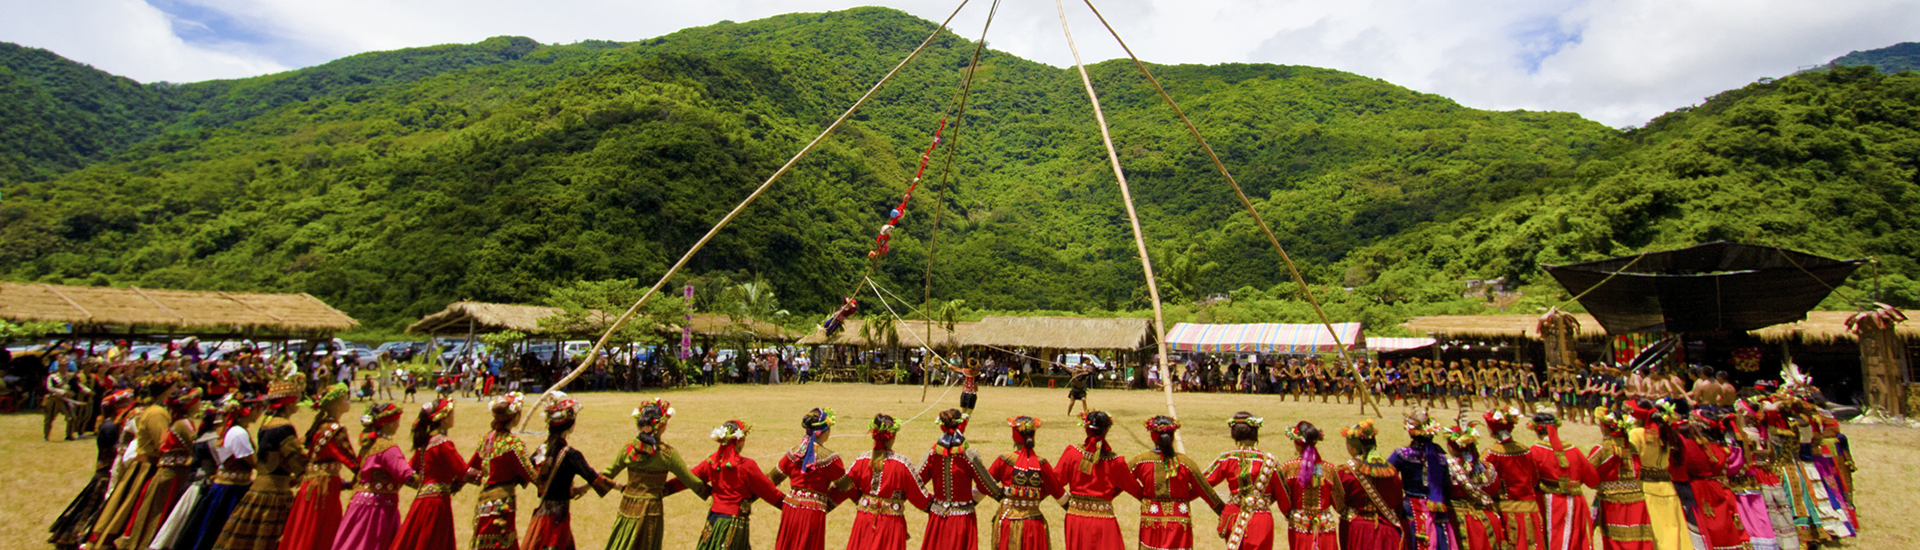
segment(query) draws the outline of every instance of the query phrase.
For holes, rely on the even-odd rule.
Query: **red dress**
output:
[[[1576,447],[1566,446],[1557,452],[1546,443],[1537,443],[1529,449],[1529,457],[1534,464],[1544,508],[1543,514],[1546,521],[1548,542],[1550,550],[1591,550],[1593,525],[1591,512],[1582,489],[1598,487],[1598,473]]]
[[[1061,498],[1063,488],[1050,465],[1028,449],[1022,448],[997,458],[989,468],[989,473],[1004,489],[1005,495],[995,516],[993,539],[995,550],[1047,550],[1050,544],[1046,520],[1038,508],[1044,498]]]
[[[1733,493],[1724,485],[1727,469],[1727,454],[1724,448],[1717,445],[1704,444],[1689,437],[1682,437],[1681,442],[1684,455],[1684,466],[1696,504],[1693,514],[1701,536],[1709,549],[1716,550],[1750,547],[1750,540],[1741,523]]]
[[[1594,447],[1587,459],[1596,472],[1598,509],[1597,518],[1602,550],[1654,550],[1654,539],[1644,495],[1641,489],[1637,454],[1622,438]]]
[[[781,507],[780,522],[775,548],[779,550],[822,550],[824,546],[826,515],[834,503],[831,485],[847,473],[838,454],[823,448],[817,450],[812,469],[802,469],[805,449],[795,447],[781,458],[777,465],[777,475],[771,479],[776,486],[784,477],[790,488]]]
[[[1495,550],[1504,544],[1502,537],[1503,530],[1494,500],[1488,491],[1496,482],[1496,473],[1482,462],[1471,456],[1463,458],[1450,455],[1446,458],[1450,476],[1445,495],[1453,510],[1459,534],[1458,541],[1464,550]]]
[[[1337,472],[1332,465],[1323,461],[1313,463],[1311,475],[1303,483],[1298,474],[1306,463],[1301,459],[1293,459],[1284,464],[1275,474],[1284,484],[1284,497],[1277,502],[1288,520],[1289,548],[1293,550],[1340,550],[1339,528],[1345,500],[1345,493]]]
[[[1133,458],[1130,472],[1138,491],[1132,494],[1141,502],[1138,547],[1166,550],[1186,550],[1195,547],[1190,516],[1190,502],[1197,498],[1202,499],[1218,514],[1224,512],[1225,504],[1200,474],[1201,469],[1184,454],[1176,454],[1170,461],[1153,450]]]
[[[984,494],[1001,500],[1005,495],[981,459],[964,441],[943,439],[941,443],[934,446],[923,461],[917,474],[922,481],[931,485],[929,514],[921,548],[925,550],[979,550],[977,517],[974,510],[977,503],[976,494]]]
[[[785,498],[752,459],[739,455],[735,445],[725,445],[691,469],[691,473],[708,484],[710,488],[709,509],[706,526],[696,547],[702,549],[744,549],[749,547],[751,501],[756,498],[776,507],[783,507]],[[676,478],[668,482],[667,491],[672,492],[682,489],[685,485]]]
[[[1486,453],[1485,463],[1495,471],[1496,482],[1490,492],[1497,501],[1496,505],[1503,529],[1500,537],[1508,547],[1517,550],[1546,550],[1548,546],[1544,518],[1541,512],[1539,487],[1540,475],[1528,448],[1509,439],[1498,443]]]
[[[876,451],[862,454],[849,469],[847,475],[852,484],[852,489],[858,491],[857,511],[848,542],[847,550],[904,550],[909,539],[903,514],[908,505],[923,511],[927,510],[931,503],[906,456],[888,451]],[[872,463],[876,460],[882,461],[880,469],[876,472]],[[874,452],[884,452],[885,456],[874,458]]]
[[[1348,550],[1401,550],[1403,546],[1403,529],[1406,524],[1401,512],[1401,504],[1405,498],[1398,470],[1384,461],[1375,463],[1352,460],[1338,467],[1338,472],[1343,490],[1347,520],[1343,528],[1345,543],[1344,548]]]
[[[343,484],[340,475],[342,469],[358,470],[358,462],[345,429],[337,422],[328,422],[308,435],[309,464],[296,495],[279,550],[331,550],[343,513],[341,494]]]
[[[475,528],[471,550],[513,550],[519,547],[516,520],[517,505],[515,488],[532,482],[534,477],[527,452],[523,442],[511,433],[491,431],[468,462],[467,479],[483,487],[478,496],[473,523]]]
[[[1271,507],[1273,503],[1287,499],[1285,484],[1276,478],[1279,461],[1270,455],[1257,449],[1235,449],[1222,454],[1205,472],[1207,483],[1211,486],[1226,481],[1233,496],[1226,501],[1226,507],[1219,524],[1219,533],[1226,541],[1226,550],[1272,550],[1274,529]]]
[[[1064,547],[1068,550],[1123,550],[1126,546],[1113,513],[1112,499],[1122,493],[1139,494],[1139,488],[1128,467],[1126,460],[1111,451],[1101,440],[1094,450],[1071,446],[1065,448],[1059,461],[1054,464],[1056,477],[1068,488],[1068,506],[1064,522]]]
[[[417,475],[418,492],[410,506],[399,533],[390,547],[394,550],[454,550],[457,546],[451,504],[452,495],[458,491],[466,479],[467,465],[451,440],[438,434],[430,439],[426,448],[416,451],[411,461]]]

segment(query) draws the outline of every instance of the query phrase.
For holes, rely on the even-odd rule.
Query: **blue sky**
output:
[[[1101,0],[1097,5],[1134,49],[1149,61],[1168,63],[1256,62],[1307,65],[1343,70],[1446,96],[1473,108],[1571,111],[1613,126],[1638,125],[1664,112],[1699,103],[1704,97],[1846,54],[1920,39],[1920,0],[1341,0]],[[251,76],[303,67],[362,52],[449,43],[472,43],[498,34],[527,36],[547,44],[589,39],[638,40],[723,20],[744,21],[795,11],[827,11],[877,3],[937,21],[952,11],[959,0],[703,0],[695,2],[585,0],[0,0],[0,40],[49,49],[71,59],[144,82],[182,82]],[[997,49],[1061,67],[1070,63],[1054,3],[1005,2],[988,39]],[[1089,62],[1123,55],[1080,4],[1068,2],[1069,22]],[[975,0],[952,23],[959,34],[977,36],[989,1]]]

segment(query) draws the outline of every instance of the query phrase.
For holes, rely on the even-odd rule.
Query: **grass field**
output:
[[[576,394],[586,406],[571,441],[597,468],[605,465],[633,436],[629,413],[643,397],[660,396],[672,401],[677,411],[665,439],[692,463],[714,451],[706,434],[725,419],[748,419],[755,427],[744,454],[771,468],[780,453],[801,441],[799,418],[813,406],[830,406],[841,419],[830,446],[849,461],[871,447],[864,427],[873,414],[883,412],[903,420],[921,415],[903,428],[897,449],[919,461],[939,433],[933,417],[939,410],[958,405],[957,388],[942,397],[942,387],[933,387],[923,403],[919,387],[840,384],[812,384],[800,386],[726,386],[635,394],[609,393]],[[0,416],[0,520],[0,548],[47,548],[45,529],[92,474],[93,441],[41,443],[38,413]],[[1891,549],[1920,547],[1920,514],[1909,515],[1920,491],[1920,431],[1882,426],[1847,426],[1861,470],[1856,474],[1862,535],[1848,543],[1851,548]],[[1291,446],[1280,434],[1283,427],[1306,418],[1331,433],[1363,419],[1356,406],[1285,401],[1269,396],[1183,393],[1176,395],[1187,452],[1203,465],[1230,445],[1223,422],[1236,411],[1247,410],[1266,419],[1264,448],[1282,457],[1293,455]],[[1043,419],[1038,450],[1050,460],[1083,436],[1065,412],[1064,390],[988,387],[983,389],[969,439],[985,458],[1010,450],[1010,439],[1002,420],[1017,413]],[[1110,440],[1116,451],[1132,457],[1151,448],[1140,421],[1166,410],[1163,395],[1147,391],[1094,391],[1090,402],[1117,418]],[[590,495],[574,503],[573,526],[581,548],[602,549],[620,504],[617,493],[601,499]],[[678,494],[667,499],[667,547],[692,547],[701,532],[706,502]],[[454,437],[463,453],[471,453],[488,423],[484,405],[467,398],[459,403]],[[779,512],[762,505],[754,511],[752,535],[755,548],[772,548]],[[848,505],[830,514],[827,548],[844,548],[854,514]],[[1211,534],[1218,520],[1202,506],[1194,514],[1197,548],[1220,548],[1223,542]],[[1399,427],[1400,408],[1384,408],[1383,447],[1399,447],[1408,441]],[[476,491],[470,486],[455,497],[454,507],[464,548]],[[1133,547],[1138,509],[1134,500],[1124,496],[1115,503],[1129,546]],[[1589,447],[1600,437],[1592,426],[1569,426],[1563,433],[1568,442]],[[1330,462],[1346,461],[1344,446],[1335,437],[1320,448]],[[915,511],[906,517],[917,549],[925,517]],[[523,489],[520,524],[523,528],[533,507],[531,492]],[[1059,546],[1060,508],[1047,506],[1055,542]],[[309,414],[295,417],[295,426],[306,427]],[[412,492],[403,490],[402,511]],[[543,436],[525,436],[536,446]],[[982,520],[983,540],[991,526]],[[995,505],[983,504],[982,511],[989,514]]]

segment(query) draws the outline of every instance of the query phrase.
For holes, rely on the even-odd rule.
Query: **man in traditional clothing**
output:
[[[44,383],[45,393],[42,399],[43,419],[43,441],[50,441],[51,428],[56,418],[64,420],[65,429],[64,440],[74,440],[76,431],[74,409],[80,403],[73,399],[73,392],[69,375],[66,368],[56,356],[54,369],[46,376]]]
[[[1431,420],[1425,409],[1416,408],[1406,416],[1405,427],[1412,440],[1409,446],[1396,450],[1388,459],[1388,463],[1398,470],[1406,498],[1406,528],[1404,534],[1408,547],[1418,550],[1455,550],[1459,548],[1445,490],[1448,483],[1449,475],[1445,452],[1433,439],[1441,433],[1441,428]]]

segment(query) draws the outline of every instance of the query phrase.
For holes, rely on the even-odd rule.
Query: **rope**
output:
[[[1611,280],[1616,276],[1624,272],[1649,254],[1647,252],[1642,252],[1631,261],[1620,268],[1611,272],[1599,282],[1571,298],[1562,302],[1551,309],[1557,309],[1564,310],[1564,307],[1582,298],[1592,291],[1596,290]]]
[[[929,248],[924,273],[922,311],[930,307],[932,299],[931,289],[933,265],[938,251],[938,237],[944,215],[944,193],[953,175],[953,161],[959,153],[961,133],[960,129],[966,109],[973,77],[979,66],[979,59],[986,43],[986,37],[1001,0],[994,0],[974,50],[970,58],[967,75],[963,80],[960,90],[952,140],[943,163],[940,185],[934,187],[936,210],[929,239]],[[932,319],[929,315],[926,330],[928,339],[932,337]],[[923,377],[923,388],[922,401],[926,398],[927,379]]]
[[[1090,0],[1083,0],[1090,9],[1128,55],[1137,69],[1142,73],[1202,147],[1216,168],[1232,187],[1237,197],[1285,263],[1292,277],[1334,341],[1341,361],[1353,369],[1359,380],[1366,381],[1366,377],[1357,364],[1348,357],[1344,344],[1321,305],[1310,289],[1294,262],[1278,241],[1270,227],[1254,207],[1242,188],[1204,137],[1157,79],[1125,42]],[[1363,406],[1372,405],[1376,416],[1380,415],[1378,405],[1372,398],[1370,391],[1362,390]],[[1156,296],[1155,312],[1158,320],[1159,310]],[[1062,8],[1063,27],[1065,21]],[[1086,78],[1082,67],[1082,78]],[[1116,158],[1115,163],[1116,172],[1118,167]],[[1138,236],[1137,221],[1135,231]],[[1144,247],[1141,252],[1144,260]]]
[[[1157,358],[1163,380],[1170,382],[1164,385],[1169,417],[1178,418],[1173,401],[1172,379],[1168,361],[1168,350],[1165,335],[1166,330],[1160,297],[1154,272],[1132,196],[1117,155],[1104,114],[1069,28],[1062,1],[1056,0],[1056,6],[1064,34],[1085,90],[1089,97],[1110,163],[1120,189],[1146,280],[1155,320],[1154,329],[1158,354]],[[1183,452],[1185,447],[1176,433],[1176,449]]]
[[[961,11],[970,0],[961,0],[954,10],[928,37],[876,83],[839,117],[745,198],[703,236],[639,299],[609,326],[606,333],[599,339],[581,364],[546,391],[532,404],[532,408],[537,408],[594,364],[613,335],[629,321],[646,301],[657,293],[687,262],[725,227],[803,158],[820,144],[836,129],[848,119],[933,42],[946,29],[946,25]],[[521,429],[525,427],[534,415],[527,415],[521,422]]]
[[[988,348],[1004,352],[1008,354],[1023,358],[1032,359],[1047,364],[1056,365],[1062,367],[1074,367],[1077,365],[1071,365],[1050,360],[1044,358],[1026,355],[1018,351],[987,344],[970,344],[975,346]],[[876,285],[876,287],[894,297],[896,301],[901,301],[905,307],[911,308],[913,307],[897,294],[890,290]],[[927,316],[928,312],[921,310],[911,310],[910,313],[917,313],[923,316]],[[869,279],[870,283],[874,282]]]

